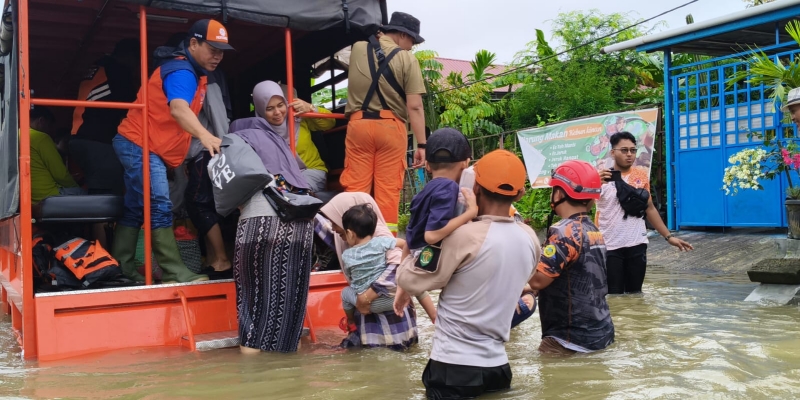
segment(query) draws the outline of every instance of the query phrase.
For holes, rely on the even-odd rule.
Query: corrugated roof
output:
[[[444,80],[453,72],[460,74],[465,81],[468,75],[473,71],[469,61],[449,58],[438,57],[434,58],[443,65],[443,70],[440,72]],[[486,72],[495,75],[503,72],[507,69],[505,65],[493,65],[488,68]],[[492,91],[502,93],[508,93],[508,87],[503,87],[501,88],[496,88]],[[512,91],[517,89],[519,85],[515,85],[512,89]],[[493,82],[493,78],[486,81],[489,82]]]

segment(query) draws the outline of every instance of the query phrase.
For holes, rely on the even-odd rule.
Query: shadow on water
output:
[[[755,286],[743,276],[681,272],[652,268],[648,274],[643,295],[608,297],[616,329],[616,343],[604,352],[563,358],[540,355],[537,350],[540,339],[540,326],[537,314],[513,331],[507,347],[514,375],[512,390],[484,397],[488,399],[628,399],[641,398],[678,399],[691,398],[758,399],[795,398],[800,389],[800,313],[796,306],[769,306],[742,302]],[[359,399],[363,398],[424,399],[420,377],[429,353],[433,327],[427,319],[420,322],[421,343],[410,352],[401,354],[384,350],[338,351],[327,345],[304,345],[299,353],[290,355],[270,354],[243,356],[233,349],[191,354],[180,349],[138,349],[46,364],[20,361],[20,353],[7,319],[0,321],[0,398],[180,398]],[[324,342],[332,344],[341,339],[339,332],[320,335]]]

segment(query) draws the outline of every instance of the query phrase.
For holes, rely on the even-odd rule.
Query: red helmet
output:
[[[598,171],[589,163],[585,161],[575,160],[570,160],[561,164],[555,169],[549,182],[549,186],[554,187],[559,187],[564,190],[569,197],[578,200],[582,200],[599,199],[601,194],[601,181]]]

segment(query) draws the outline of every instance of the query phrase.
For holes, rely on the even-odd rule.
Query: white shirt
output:
[[[648,243],[646,227],[644,218],[637,218],[630,216],[625,220],[624,212],[617,198],[617,191],[614,182],[607,182],[602,185],[601,197],[597,203],[597,209],[598,213],[597,224],[603,236],[608,251],[635,246]],[[639,167],[633,167],[628,174],[623,175],[622,179],[633,187],[649,189],[649,176],[646,169]]]

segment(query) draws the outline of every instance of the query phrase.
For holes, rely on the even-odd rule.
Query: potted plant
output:
[[[743,149],[730,157],[728,161],[732,165],[726,168],[724,173],[722,190],[728,195],[735,195],[740,190],[764,190],[760,182],[763,179],[771,180],[783,173],[786,175],[788,184],[785,203],[789,228],[788,237],[794,239],[800,239],[800,187],[794,187],[790,174],[791,171],[800,172],[800,154],[797,150],[797,145],[792,142],[785,144],[780,141],[770,137],[765,137],[761,147]]]

